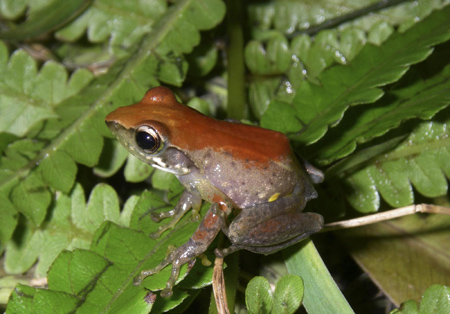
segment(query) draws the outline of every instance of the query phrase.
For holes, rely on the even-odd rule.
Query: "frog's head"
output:
[[[172,149],[170,126],[164,121],[173,121],[170,117],[177,108],[173,108],[173,104],[181,105],[177,101],[174,95],[168,88],[162,87],[155,87],[147,92],[143,99],[138,103],[130,106],[120,107],[106,116],[105,121],[108,127],[122,145],[135,156],[142,161],[147,163],[156,168],[178,175],[186,174],[190,170],[173,162],[176,157],[172,154],[179,154],[179,149]]]

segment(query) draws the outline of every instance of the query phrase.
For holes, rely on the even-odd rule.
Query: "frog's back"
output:
[[[282,133],[236,122],[220,121],[204,115],[193,109],[178,102],[170,89],[160,86],[149,90],[140,102],[130,106],[117,108],[114,112],[107,116],[107,120],[115,120],[127,128],[135,128],[146,121],[157,121],[165,125],[170,132],[171,144],[183,150],[201,150],[207,148],[213,148],[229,154],[238,159],[251,161],[263,164],[272,161],[280,161],[291,155],[291,150],[288,138]]]
[[[218,121],[213,119],[212,123],[206,122],[204,126],[200,127],[203,131],[199,137],[197,145],[202,148],[207,147],[212,142],[218,145],[218,149],[224,152],[229,153],[234,157],[239,159],[262,163],[266,163],[269,161],[283,161],[291,156],[291,148],[288,138],[282,133],[240,123],[224,121]]]
[[[161,122],[168,121],[174,125],[169,128],[175,133],[172,136],[172,144],[191,150],[201,150],[207,148],[212,148],[223,152],[229,154],[238,159],[264,163],[271,161],[280,161],[291,155],[291,149],[288,137],[282,133],[238,122],[222,121],[206,116],[191,108],[177,102],[171,108],[172,117],[165,116],[161,118]],[[187,144],[190,147],[182,147]]]

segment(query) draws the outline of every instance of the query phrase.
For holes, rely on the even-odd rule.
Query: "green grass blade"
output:
[[[341,314],[354,313],[347,301],[342,294],[328,271],[314,245],[310,239],[297,245],[284,250],[283,254],[289,273],[301,276],[304,282],[305,293],[303,303],[309,314],[313,314],[339,313]]]

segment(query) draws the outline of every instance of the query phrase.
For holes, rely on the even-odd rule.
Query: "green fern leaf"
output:
[[[150,175],[154,170],[151,166],[145,163],[143,163],[138,159],[132,155],[130,154],[129,153],[126,165],[124,171],[124,175],[125,177],[127,182],[141,182],[148,178]]]
[[[65,249],[88,248],[94,232],[105,220],[122,221],[128,224],[128,219],[119,215],[118,200],[114,190],[110,186],[98,185],[92,193],[87,207],[79,204],[84,204],[84,195],[81,187],[77,186],[70,197],[59,194],[55,201],[55,205],[48,220],[45,230],[35,229],[21,225],[24,232],[21,236],[20,241],[16,238],[6,242],[5,269],[9,274],[19,274],[24,272],[39,260],[35,270],[35,275],[39,277],[45,276],[50,266],[58,255]],[[86,217],[90,215],[87,222],[80,221],[80,216]],[[78,267],[86,269],[86,265],[79,264]],[[1,220],[2,224],[9,222]]]
[[[65,193],[69,193],[74,183],[77,170],[77,167],[75,163],[68,155],[63,152],[58,151],[42,161],[40,169],[43,180],[51,187],[56,190],[59,190]]]
[[[7,132],[21,137],[28,133],[31,128],[41,121],[59,117],[54,110],[54,106],[69,96],[77,92],[87,84],[92,76],[85,70],[77,71],[77,80],[72,80],[67,83],[67,72],[62,66],[51,61],[47,62],[38,74],[36,63],[28,54],[21,50],[16,51],[8,61],[8,53],[4,44],[0,42],[0,90],[0,110],[2,113],[0,116],[0,132]],[[69,84],[70,86],[69,90],[65,92]]]
[[[273,36],[267,43],[265,49],[259,41],[250,41],[247,45],[245,51],[246,63],[252,73],[270,75],[276,73],[284,72],[289,68],[291,59],[291,54],[289,50],[289,45],[287,39],[282,36]]]
[[[416,75],[414,71],[410,71],[396,86],[370,108],[363,109],[358,107],[350,111],[333,133],[326,136],[323,141],[321,149],[315,150],[314,155],[316,162],[323,164],[328,164],[335,160],[346,156],[355,150],[357,143],[364,143],[378,136],[382,135],[391,129],[399,126],[402,121],[417,117],[425,120],[433,117],[438,111],[447,106],[450,102],[450,66],[447,66],[438,74],[427,80],[423,80]]]
[[[290,103],[304,80],[320,84],[316,77],[325,69],[335,64],[346,64],[350,63],[366,43],[380,45],[392,34],[394,27],[398,26],[400,30],[404,30],[427,16],[435,9],[442,8],[443,4],[439,2],[433,2],[403,3],[391,8],[365,15],[356,19],[345,19],[345,24],[340,24],[339,28],[329,29],[330,25],[324,26],[321,22],[329,23],[332,18],[343,18],[347,13],[352,14],[356,9],[364,8],[373,3],[366,1],[355,3],[331,4],[326,1],[314,1],[314,3],[304,3],[296,1],[277,1],[264,3],[253,3],[249,5],[249,15],[253,38],[247,46],[246,51],[246,62],[250,69],[258,76],[256,80],[250,81],[250,92],[249,99],[252,109],[258,118],[264,114],[271,100],[280,101]],[[284,73],[280,73],[281,64],[277,64],[270,52],[269,46],[274,37],[280,37],[280,33],[291,39],[290,48],[292,60],[288,70]],[[275,73],[265,73],[270,75],[261,77],[259,74],[267,63],[279,70]],[[250,53],[250,46],[257,48],[254,53]],[[309,36],[307,34],[314,34],[320,31],[315,37]],[[301,32],[306,28],[306,34]],[[258,71],[252,70],[258,67]],[[278,50],[282,49],[281,45]]]
[[[29,312],[29,309],[31,309],[33,304],[33,298],[35,295],[35,289],[31,287],[24,285],[20,284],[18,285],[17,285],[14,291],[11,295],[11,300],[12,300],[10,308],[8,305],[8,313],[25,313]],[[26,296],[27,298],[18,302],[19,296]]]
[[[62,292],[54,291],[51,292],[44,289],[36,289],[19,284],[11,298],[19,299],[19,296],[26,297],[28,300],[20,304],[14,303],[8,311],[8,313],[28,313],[32,311],[43,313],[49,312],[54,313],[69,313],[73,307],[75,307],[79,300],[77,298]]]
[[[81,37],[87,32],[87,38],[94,43],[104,42],[108,40],[113,54],[118,55],[123,54],[123,50],[129,48],[138,43],[142,36],[152,30],[153,26],[161,17],[167,9],[167,5],[166,1],[156,0],[147,1],[143,2],[138,0],[128,1],[119,1],[95,0],[89,8],[79,17],[70,24],[56,33],[57,38],[67,41],[73,41]]]
[[[32,172],[12,191],[11,198],[17,209],[37,226],[41,224],[46,216],[47,208],[50,204],[51,200],[51,193],[46,189],[41,175],[36,172]]]
[[[75,130],[68,138],[66,142],[62,146],[61,144],[61,149],[65,151],[77,162],[83,164],[87,166],[92,167],[96,165],[99,159],[103,146],[103,138],[96,129],[89,125],[90,124],[86,124]],[[88,154],[85,152],[89,152]]]
[[[0,131],[22,136],[36,123],[45,119],[56,117],[49,107],[41,106],[33,106],[34,104],[19,96],[19,94],[24,92],[29,94],[32,89],[32,82],[29,78],[36,77],[37,73],[36,65],[34,61],[29,55],[22,51],[17,51],[10,59],[8,63],[3,65],[0,69],[2,70],[0,83],[3,89],[8,89],[17,93],[12,97],[3,93],[0,110],[3,112],[0,118]],[[8,55],[5,44],[1,44],[0,52],[4,61]]]
[[[246,49],[246,63],[249,68],[259,78],[250,82],[250,105],[259,118],[264,114],[271,100],[281,101],[290,103],[303,82],[308,81],[319,84],[317,77],[327,68],[335,64],[347,64],[351,62],[367,42],[381,45],[394,30],[387,22],[380,22],[372,27],[367,33],[357,28],[334,29],[321,31],[313,38],[305,34],[295,36],[287,46],[287,39],[279,34],[272,34],[268,40],[261,41],[253,40],[248,43]]]
[[[58,192],[51,208],[50,214],[45,223],[45,228],[37,229],[28,223],[20,225],[25,232],[21,239],[14,238],[6,242],[5,269],[10,274],[19,274],[26,271],[39,259],[35,272],[38,277],[45,276],[48,269],[58,255],[65,249],[88,248],[94,233],[103,222],[107,220],[118,223],[129,220],[121,217],[118,198],[114,189],[104,184],[97,185],[93,190],[86,205],[84,191],[78,183],[69,196]],[[1,229],[8,230],[7,221],[1,220]]]
[[[0,3],[0,10],[3,16],[9,19],[16,19],[20,17],[26,10],[29,15],[30,14],[37,12],[54,1],[55,0],[44,0],[40,1],[26,0],[2,0]]]
[[[359,104],[373,103],[383,95],[383,91],[378,87],[397,81],[407,71],[410,65],[424,60],[432,51],[430,47],[447,40],[450,38],[450,8],[446,7],[440,11],[435,12],[421,22],[415,25],[403,33],[397,33],[393,35],[380,47],[366,45],[358,56],[347,66],[337,66],[324,71],[319,77],[321,87],[308,82],[302,84],[293,101],[292,105],[276,101],[272,102],[268,110],[263,117],[261,122],[264,127],[275,129],[290,134],[293,140],[305,144],[313,143],[322,137],[327,131],[328,127],[338,124],[342,116],[349,106]],[[279,115],[281,119],[276,120],[269,118],[273,114]]]
[[[413,186],[420,193],[428,197],[435,197],[447,194],[448,183],[446,177],[450,178],[450,166],[448,162],[450,158],[450,142],[448,138],[450,134],[446,123],[434,121],[423,123],[400,145],[390,153],[378,159],[370,165],[358,171],[346,178],[346,183],[349,189],[348,198],[353,207],[362,212],[370,212],[377,211],[380,205],[380,195],[390,205],[394,207],[408,206],[414,202]]]
[[[18,241],[11,240],[5,243],[5,254],[4,269],[9,274],[21,274],[30,268],[36,261],[40,253],[40,249],[44,243],[44,238],[42,233],[39,229],[33,232],[29,225],[28,228],[24,228],[23,232],[20,236],[20,242]]]
[[[271,31],[275,30],[284,34],[294,34],[300,31],[305,31],[312,33],[317,30],[315,27],[323,22],[328,22],[333,19],[341,17],[372,5],[375,2],[368,0],[353,2],[332,2],[323,0],[303,2],[293,1],[256,2],[250,4],[250,14],[251,20],[249,24],[254,37],[259,40],[264,39],[271,36]],[[434,10],[441,8],[446,3],[441,1],[419,1],[415,3],[411,2],[402,3],[393,7],[384,9],[376,12],[370,11],[371,14],[366,14],[357,19],[346,20],[339,28],[339,31],[350,29],[357,29],[367,32],[380,22],[386,22],[391,26],[399,26],[402,31],[415,23],[415,21],[423,19]]]
[[[426,290],[422,298],[418,307],[416,302],[414,300],[410,300],[403,303],[400,308],[395,310],[390,313],[393,314],[411,314],[434,313],[448,313],[450,310],[450,287],[446,286],[438,285],[433,285]]]
[[[2,205],[0,208],[0,219],[1,223],[0,234],[0,243],[6,243],[11,237],[13,232],[16,227],[18,219],[18,214],[16,210],[13,205],[5,195],[0,194],[0,201]]]
[[[119,312],[147,313],[152,308],[153,302],[144,302],[147,298],[152,299],[149,290],[159,290],[164,287],[170,272],[170,267],[144,281],[143,286],[133,286],[133,279],[141,270],[150,268],[159,263],[166,253],[168,244],[180,245],[185,242],[198,226],[198,222],[194,222],[187,214],[175,229],[171,231],[160,241],[153,240],[141,231],[120,227],[110,222],[104,223],[96,232],[89,251],[77,249],[72,252],[63,252],[54,262],[48,274],[48,293],[42,301],[51,308],[55,305],[53,299],[62,292],[83,301],[71,305],[71,311],[102,312]],[[200,288],[210,283],[212,275],[212,267],[207,268],[198,263],[188,277],[194,276],[193,280],[177,286],[169,302],[164,302],[154,305],[156,313],[166,311],[180,304],[189,295],[178,288]],[[18,308],[25,303],[28,310],[34,308],[35,304],[29,304],[21,298],[34,298],[41,290],[37,289],[32,293],[21,293],[17,290],[13,292],[7,310]],[[161,203],[171,206],[149,192],[141,201],[146,207],[146,211],[156,209]],[[146,214],[142,221],[148,221],[139,227],[148,230],[155,230],[159,225],[151,220]],[[180,278],[184,278],[187,274],[185,265]],[[209,206],[203,206],[202,215],[206,212]],[[181,186],[177,186],[178,194]],[[176,203],[177,198],[171,200]],[[107,200],[106,195],[102,200]]]
[[[73,207],[71,216],[76,227],[86,230],[93,234],[103,222],[106,220],[118,223],[120,217],[118,200],[117,195],[114,189],[107,185],[100,184],[93,189],[88,202],[86,206],[81,205],[77,205]],[[76,204],[84,204],[84,194],[79,185],[74,192],[74,197],[81,198],[75,200]]]
[[[55,154],[67,153],[73,161],[90,166],[97,165],[102,149],[104,136],[111,137],[109,130],[105,127],[104,116],[118,106],[136,102],[150,86],[159,84],[156,78],[178,85],[183,81],[187,65],[180,55],[175,56],[173,52],[185,53],[192,51],[192,46],[198,44],[200,29],[214,26],[224,15],[224,4],[216,0],[202,2],[196,1],[182,1],[172,6],[158,22],[152,33],[147,36],[132,58],[126,58],[118,61],[110,68],[108,73],[91,81],[88,86],[77,92],[76,83],[88,83],[75,77],[70,80],[68,90],[63,93],[56,91],[54,98],[61,99],[65,96],[72,95],[58,103],[48,103],[39,98],[40,102],[51,108],[52,116],[47,116],[45,125],[35,131],[39,143],[45,143],[41,150],[26,156],[18,152],[19,158],[2,158],[0,185],[0,193],[5,196],[11,194],[13,205],[36,225],[41,224],[46,215],[51,198],[49,185],[55,187],[57,179],[54,173],[41,177],[41,162]],[[36,65],[20,52],[17,57],[13,57],[5,68],[10,68],[10,74],[17,72],[11,81],[6,82],[9,91],[29,91],[31,96],[35,84],[29,79],[37,76]],[[66,190],[72,185],[73,167],[58,172],[67,183],[56,188]],[[26,125],[22,125],[18,134],[22,135],[30,131],[30,122]],[[56,160],[61,162],[61,158],[55,157],[44,163],[44,168]],[[26,67],[15,59],[20,58],[28,62]],[[56,80],[61,79],[61,75],[55,73]],[[43,76],[48,77],[47,71],[43,69]],[[44,118],[40,117],[38,121],[33,120],[35,125]],[[66,159],[63,163],[72,163]],[[30,208],[36,205],[38,210]],[[60,119],[53,119],[55,114]],[[48,94],[54,95],[50,89]],[[53,67],[57,72],[59,67]],[[180,61],[183,65],[179,69]]]
[[[70,21],[82,12],[89,4],[91,0],[75,0],[67,3],[60,1],[53,1],[42,7],[37,10],[32,10],[29,15],[26,21],[6,31],[0,33],[0,38],[7,40],[15,40],[13,41],[35,38],[51,31]],[[17,9],[13,9],[13,11],[17,11]],[[6,3],[9,1],[3,1]],[[19,12],[21,11],[19,6]]]
[[[75,295],[82,294],[84,297],[88,291],[87,290],[83,291],[90,283],[91,278],[99,276],[106,271],[110,264],[107,260],[91,251],[78,249],[72,252],[66,251],[62,252],[51,268],[48,274],[49,289]],[[78,267],[83,265],[86,267]]]

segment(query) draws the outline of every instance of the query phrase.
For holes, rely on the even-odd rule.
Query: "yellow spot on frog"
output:
[[[268,201],[271,202],[272,202],[278,199],[278,198],[280,194],[281,193],[276,193],[274,194],[270,197]]]

